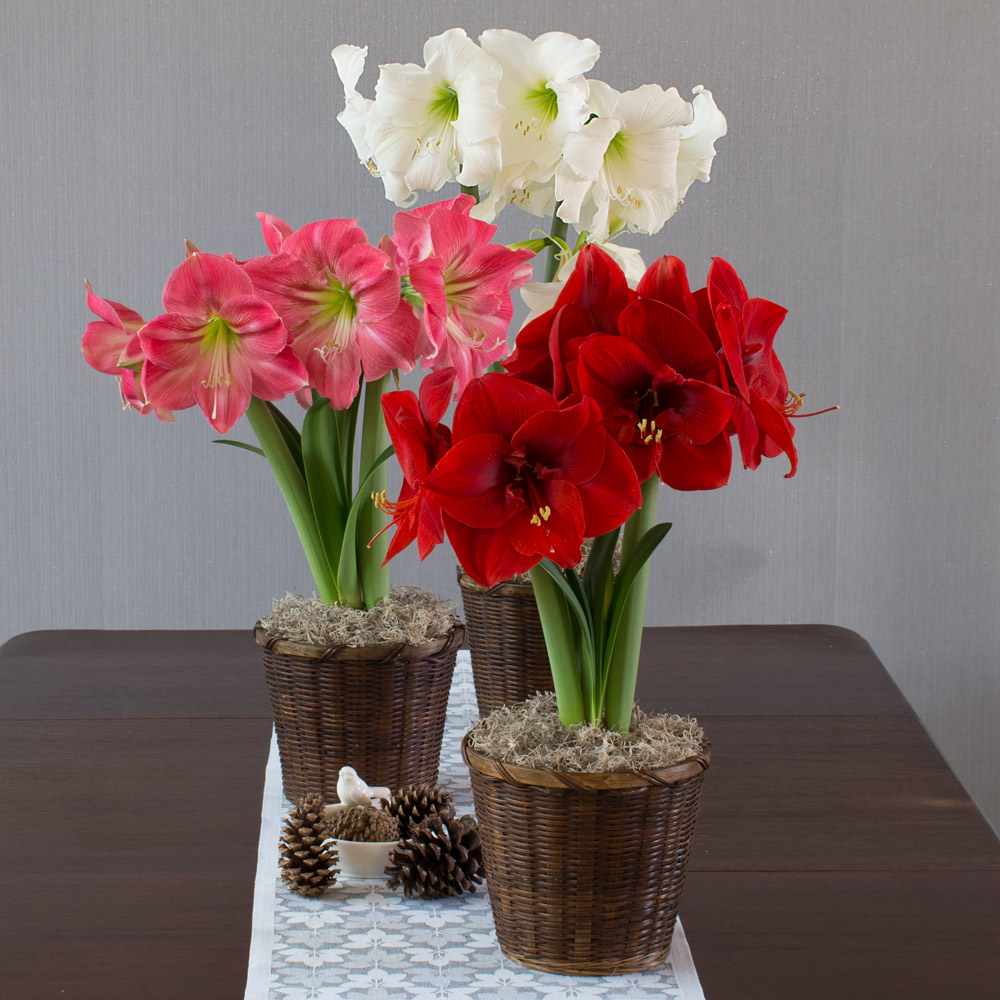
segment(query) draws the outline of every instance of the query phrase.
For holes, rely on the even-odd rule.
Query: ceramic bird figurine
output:
[[[341,803],[350,806],[363,806],[374,805],[379,808],[382,800],[388,801],[390,794],[389,788],[381,786],[368,786],[352,767],[345,766],[340,769],[337,785],[337,795]]]

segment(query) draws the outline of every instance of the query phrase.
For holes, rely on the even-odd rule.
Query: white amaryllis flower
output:
[[[413,204],[418,190],[436,191],[449,180],[475,186],[500,169],[503,108],[497,96],[503,69],[460,29],[455,28],[427,40],[423,48],[425,67],[414,64],[382,64],[374,102],[366,102],[354,89],[366,51],[354,48],[345,54],[343,45],[334,50],[334,58],[345,89],[346,107],[340,119],[347,129],[363,162],[383,179],[387,197],[401,207]]]
[[[567,136],[581,127],[588,117],[588,83],[582,75],[592,69],[600,54],[600,47],[591,39],[580,39],[568,33],[554,31],[545,33],[532,40],[518,32],[506,29],[489,29],[479,37],[480,45],[504,68],[498,96],[505,109],[500,135],[502,146],[502,167],[494,177],[490,193],[477,208],[475,215],[491,222],[505,205],[512,202],[535,214],[548,214],[554,201],[551,182]]]
[[[530,311],[522,326],[526,325],[538,316],[552,308],[576,264],[579,250],[563,258],[553,280],[546,282],[534,282],[521,286],[520,295]],[[647,268],[638,250],[633,248],[620,246],[611,242],[597,242],[596,245],[609,254],[622,269],[630,288],[636,288]]]
[[[707,183],[710,179],[711,166],[716,154],[714,142],[727,134],[727,120],[715,103],[712,93],[699,85],[693,89],[694,98],[692,102],[694,117],[692,124],[682,127],[677,167],[677,179],[679,191],[679,200],[683,200],[690,186],[696,179]]]
[[[666,91],[652,83],[621,94],[600,81],[590,81],[590,111],[598,116],[567,137],[563,157],[555,176],[555,196],[561,203],[558,216],[601,241],[624,223],[630,230],[651,234],[659,231],[678,206],[677,162],[683,126],[693,123],[693,107],[682,99],[675,87]]]

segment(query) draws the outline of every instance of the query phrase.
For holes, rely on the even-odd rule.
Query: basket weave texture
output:
[[[254,631],[256,641],[262,648],[266,678],[272,704],[285,794],[292,802],[309,792],[320,792],[329,803],[337,800],[336,787],[341,766],[353,766],[368,784],[395,787],[411,784],[436,782],[449,693],[458,648],[464,638],[464,628],[459,624],[442,638],[416,646],[395,644],[370,647],[324,647],[271,638],[258,623]]]
[[[488,589],[480,587],[459,569],[458,578],[462,595],[478,709],[482,716],[499,707],[524,701],[540,691],[552,691],[553,685],[543,632],[531,583],[504,582]]]
[[[637,972],[659,966],[668,955],[689,854],[703,775],[709,764],[710,752],[669,768],[604,774],[581,774],[506,766],[471,749],[466,736],[461,749],[468,766],[483,848],[485,873],[500,947],[508,957],[531,968],[558,974],[607,975]]]

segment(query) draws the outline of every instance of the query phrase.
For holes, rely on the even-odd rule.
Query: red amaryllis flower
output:
[[[511,291],[531,279],[530,250],[515,250],[491,241],[498,227],[468,216],[475,200],[467,194],[395,215],[392,241],[399,265],[424,301],[425,368],[454,367],[457,393],[461,393],[467,384],[507,354],[507,332],[513,311]]]
[[[718,360],[709,338],[685,313],[661,302],[639,299],[623,311],[618,323],[622,336],[592,336],[579,349],[577,375],[581,391],[598,402],[610,433],[626,452],[642,482],[656,470],[663,482],[678,490],[714,489],[725,485],[730,475],[731,451],[726,430],[734,410],[731,396],[718,386]]]
[[[98,319],[88,324],[82,339],[82,348],[85,359],[96,370],[117,376],[123,407],[132,408],[145,415],[153,411],[162,422],[172,422],[175,418],[170,410],[154,406],[144,395],[140,384],[136,377],[145,359],[137,334],[145,322],[140,314],[118,302],[104,299],[94,293],[89,283],[86,281],[88,306]]]
[[[738,438],[745,468],[757,468],[763,457],[775,457],[784,451],[790,462],[789,478],[796,473],[797,453],[792,440],[794,432],[789,416],[797,410],[802,399],[790,396],[786,376],[773,348],[774,337],[788,310],[768,300],[749,297],[743,283],[731,265],[722,258],[715,257],[709,272],[707,288],[694,294],[703,326],[715,342],[724,365],[723,371],[734,397],[733,428]]]
[[[420,558],[424,558],[445,538],[440,507],[428,494],[424,485],[428,475],[451,444],[451,430],[441,423],[452,397],[455,374],[454,369],[446,368],[428,375],[420,382],[419,397],[411,391],[397,391],[383,394],[381,402],[389,433],[405,479],[396,502],[388,502],[383,494],[376,497],[376,505],[391,516],[396,531],[388,549],[386,562],[416,539]]]
[[[549,392],[507,375],[488,374],[470,384],[457,405],[453,427],[454,443],[426,478],[426,490],[444,511],[444,526],[461,564],[473,579],[485,587],[498,583],[548,558],[565,568],[580,562],[582,539],[606,533],[622,524],[642,504],[638,483],[629,460],[604,430],[596,404],[588,398],[562,409]]]
[[[146,323],[139,331],[139,341],[146,359],[142,371],[142,389],[152,404],[177,410],[198,404],[215,429],[225,434],[249,406],[251,395],[266,400],[278,400],[302,386],[306,370],[287,347],[287,331],[272,307],[255,293],[250,278],[231,260],[205,253],[193,253],[169,276],[162,296],[166,313]]]
[[[580,251],[576,265],[552,309],[527,324],[517,335],[515,349],[503,366],[512,374],[553,393],[557,399],[563,399],[577,389],[575,373],[577,356],[581,343],[596,333],[615,334],[620,313],[637,295],[629,286],[623,271],[610,255],[593,244],[586,244]]]
[[[362,371],[366,380],[377,380],[396,368],[409,372],[414,365],[419,323],[410,306],[401,298],[400,276],[385,252],[369,244],[364,232],[353,220],[334,219],[311,223],[293,232],[287,224],[272,216],[260,216],[266,243],[276,253],[246,261],[243,266],[256,288],[280,315],[290,334],[292,350],[305,366],[311,385],[328,398],[335,409],[346,409],[357,395]]]

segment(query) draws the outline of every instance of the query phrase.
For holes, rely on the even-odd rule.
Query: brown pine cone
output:
[[[475,891],[475,885],[483,882],[481,844],[476,821],[469,814],[458,819],[433,814],[420,824],[390,852],[390,863],[386,868],[389,888],[402,887],[406,898],[435,899]]]
[[[449,819],[454,818],[455,814],[451,793],[438,784],[413,784],[399,789],[392,795],[387,807],[389,813],[397,819],[400,827],[400,836],[404,838],[422,822],[432,815],[437,814]]]
[[[327,821],[330,834],[333,838],[341,840],[373,842],[386,842],[398,840],[400,835],[399,825],[396,819],[384,810],[372,806],[348,808],[334,813]]]
[[[317,896],[336,882],[338,854],[329,837],[325,820],[323,797],[318,794],[310,794],[301,799],[285,819],[281,838],[279,863],[282,879],[290,890],[304,896]]]

